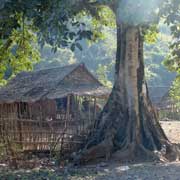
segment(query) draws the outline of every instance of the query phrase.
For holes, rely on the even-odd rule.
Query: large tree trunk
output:
[[[103,157],[108,158],[111,156],[121,160],[131,160],[142,159],[144,160],[157,158],[159,159],[161,154],[166,158],[176,159],[177,153],[173,153],[177,150],[171,146],[158,121],[156,114],[149,98],[147,86],[144,75],[143,48],[143,40],[141,36],[139,28],[134,26],[128,26],[121,24],[117,24],[117,50],[115,78],[114,87],[106,105],[95,125],[95,133],[89,137],[89,140],[80,156],[80,160],[85,161],[89,161],[89,160]]]

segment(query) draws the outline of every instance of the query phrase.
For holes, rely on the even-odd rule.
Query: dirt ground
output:
[[[101,168],[95,172],[97,174],[90,173],[86,175],[82,175],[83,171],[81,169],[81,175],[71,176],[70,176],[66,179],[75,180],[180,180],[180,163],[176,162],[172,163],[160,164],[147,163],[130,165],[121,165],[114,163],[107,163],[109,164],[107,167]],[[90,167],[89,170],[90,172]]]
[[[0,171],[0,180],[180,180],[180,162],[166,163],[149,163],[127,164],[123,164],[112,162],[108,162],[102,163],[96,165],[92,165],[80,167],[66,167],[62,172],[60,169],[46,168],[37,168],[30,170],[24,170],[20,169],[15,171],[5,170]]]
[[[164,163],[147,163],[127,164],[123,164],[115,162],[102,162],[102,163],[80,167],[75,167],[69,165],[63,169],[53,166],[52,167],[40,166],[30,170],[21,169],[14,171],[9,170],[8,167],[3,167],[0,163],[0,180],[19,180],[23,179],[40,180],[180,180],[180,162]],[[166,134],[170,140],[174,143],[180,143],[180,122],[175,121],[169,122],[164,120],[161,124]]]
[[[180,121],[161,121],[160,123],[166,134],[170,141],[174,143],[180,143]]]

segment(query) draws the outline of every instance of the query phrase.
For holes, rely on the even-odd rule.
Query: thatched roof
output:
[[[150,98],[154,105],[155,103],[155,105],[158,104],[160,102],[164,95],[166,95],[169,91],[170,86],[160,86],[152,87],[154,86],[150,86],[148,87]]]
[[[7,103],[14,102],[32,102],[37,101],[43,99],[54,99],[64,97],[68,95],[68,94],[87,95],[99,97],[108,96],[109,90],[102,85],[87,69],[84,64],[74,64],[67,66],[41,70],[37,71],[29,72],[23,72],[19,74],[13,79],[4,87],[0,89],[0,103],[7,102]]]
[[[177,102],[170,96],[170,89],[161,99],[159,103],[157,103],[156,107],[159,109],[172,109],[172,105],[173,106],[175,107]]]
[[[161,109],[168,109],[172,107],[173,104],[174,106],[176,102],[170,97],[170,86],[161,86],[157,87],[149,87],[150,96],[151,100],[156,107],[156,108]]]

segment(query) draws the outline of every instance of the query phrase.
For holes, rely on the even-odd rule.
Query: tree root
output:
[[[111,140],[107,139],[106,139],[97,145],[90,147],[92,148],[87,149],[83,149],[74,159],[74,163],[77,164],[83,164],[88,162],[91,161],[96,160],[94,159],[104,158],[108,161],[111,156],[111,155],[113,148],[113,144]]]
[[[168,162],[180,160],[180,148],[175,144],[166,143],[166,145],[164,145],[164,149],[160,150],[162,151],[156,151],[158,150],[153,151],[146,149],[141,143],[140,145],[130,144],[128,145],[122,150],[113,151],[113,144],[108,144],[107,141],[103,141],[103,142],[86,150],[84,150],[74,159],[75,164],[84,164],[94,160],[100,159],[109,160],[110,158],[115,161],[122,162],[146,162],[144,161]]]

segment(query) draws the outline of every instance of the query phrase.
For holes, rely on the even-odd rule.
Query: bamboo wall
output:
[[[159,118],[160,120],[169,121],[180,121],[180,107],[175,105],[176,104],[171,104],[167,107],[169,108],[159,108],[158,110]]]
[[[82,107],[84,97],[74,96],[73,102],[71,96],[67,97],[67,107],[65,111],[61,111],[57,109],[55,100],[47,101],[32,103],[28,103],[0,104],[0,139],[1,143],[8,141],[16,145],[23,150],[36,150],[40,151],[47,150],[55,150],[60,149],[66,152],[71,152],[75,151],[83,144],[86,139],[87,135],[92,131],[95,119],[98,113],[96,110],[96,99],[88,97],[88,101],[91,101],[91,107],[89,103],[89,105],[85,112]]]

